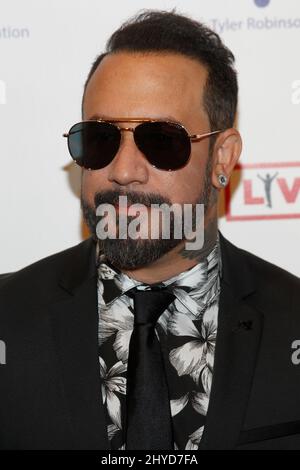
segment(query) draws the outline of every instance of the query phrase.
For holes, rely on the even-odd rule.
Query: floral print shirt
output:
[[[221,260],[219,238],[218,234],[215,246],[206,258],[190,269],[161,283],[172,287],[175,298],[158,320],[155,329],[162,348],[170,397],[170,407],[172,419],[174,439],[174,449],[185,450],[197,450],[203,433],[211,388],[218,317],[218,309],[221,273]],[[124,415],[126,408],[126,378],[129,344],[134,322],[133,299],[126,295],[126,291],[138,285],[140,290],[150,287],[130,277],[115,268],[106,261],[104,255],[97,252],[98,269],[99,359],[103,404],[105,408],[110,449],[121,450],[126,449],[124,429]],[[107,281],[114,286],[112,298],[105,299],[105,288]]]

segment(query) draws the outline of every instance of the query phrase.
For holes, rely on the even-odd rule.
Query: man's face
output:
[[[122,52],[108,55],[104,58],[91,78],[86,90],[83,107],[83,120],[100,118],[111,119],[118,117],[127,118],[154,118],[178,121],[184,125],[190,135],[210,132],[209,122],[202,105],[202,96],[207,74],[206,69],[197,61],[178,54],[163,54]],[[118,152],[112,162],[103,169],[89,171],[84,169],[82,175],[81,203],[85,220],[94,235],[96,222],[95,209],[101,203],[116,203],[118,195],[127,195],[128,203],[141,203],[147,206],[152,203],[183,204],[203,203],[207,206],[211,187],[210,168],[208,164],[209,138],[191,144],[192,152],[187,165],[177,171],[165,171],[153,167],[135,145],[132,132],[122,132],[121,144]],[[151,263],[179,245],[183,240],[172,239],[102,240],[102,248],[113,265],[122,269],[133,269]],[[135,127],[138,123],[121,122],[119,127]]]

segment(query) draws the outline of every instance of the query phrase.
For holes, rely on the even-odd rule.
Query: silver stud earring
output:
[[[219,174],[218,176],[218,180],[221,186],[225,187],[227,185],[228,181],[227,176],[223,174]]]

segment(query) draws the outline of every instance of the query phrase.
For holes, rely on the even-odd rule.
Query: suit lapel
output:
[[[64,293],[63,298],[50,307],[53,329],[54,339],[58,353],[58,360],[61,371],[64,392],[70,416],[70,421],[73,432],[74,448],[79,449],[108,449],[108,442],[105,418],[105,410],[102,399],[100,374],[98,354],[98,322],[97,299],[97,282],[95,258],[95,246],[91,238],[73,248],[72,255],[67,261],[60,280],[60,285]]]
[[[262,314],[247,304],[247,297],[253,295],[256,289],[250,267],[246,263],[246,258],[239,249],[226,240],[220,233],[223,272],[219,305],[219,318],[212,386],[204,433],[198,449],[227,449],[234,448],[237,443],[244,419],[248,401],[259,347],[262,329]]]

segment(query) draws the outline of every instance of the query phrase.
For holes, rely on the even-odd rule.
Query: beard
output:
[[[99,239],[97,235],[97,225],[102,217],[96,215],[96,208],[101,204],[110,204],[114,206],[119,203],[119,196],[127,196],[127,203],[128,207],[132,204],[141,204],[150,208],[152,204],[167,204],[169,208],[173,203],[167,198],[155,193],[146,193],[131,191],[125,192],[110,190],[95,193],[94,198],[94,207],[89,204],[84,198],[81,189],[81,208],[84,220],[90,232],[92,237],[99,245],[99,254],[104,254],[107,261],[113,266],[120,270],[130,270],[137,269],[152,263],[157,260],[177,246],[182,243],[183,237],[179,238],[175,237],[175,220],[173,211],[170,211],[170,237],[154,239],[149,238],[145,239],[139,238],[135,239],[128,237],[126,239],[114,238]],[[195,210],[197,204],[204,204],[204,215],[205,217],[209,202],[211,190],[211,160],[209,157],[202,190],[192,208],[192,229],[195,230],[196,215]],[[128,225],[134,217],[127,215]],[[118,211],[115,218],[118,224]]]

